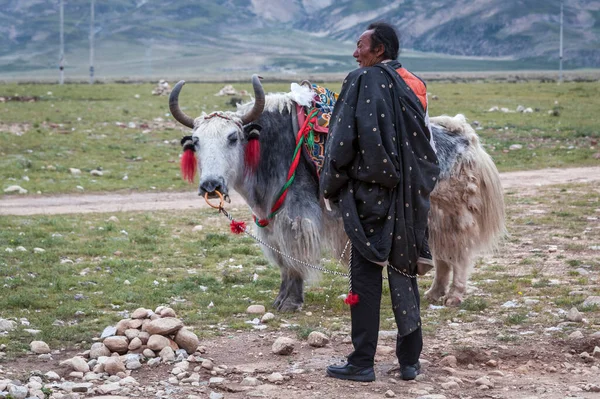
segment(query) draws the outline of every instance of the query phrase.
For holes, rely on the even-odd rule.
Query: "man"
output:
[[[426,115],[426,88],[421,80],[403,68],[397,60],[399,48],[398,36],[391,25],[379,22],[371,24],[359,38],[354,56],[360,68],[350,73],[345,80],[331,118],[330,135],[326,147],[324,168],[321,175],[321,192],[325,199],[337,205],[343,218],[345,230],[352,243],[350,274],[351,295],[356,303],[351,305],[353,351],[348,357],[348,363],[342,366],[328,366],[327,373],[330,377],[359,381],[374,381],[375,377],[373,368],[379,330],[382,283],[382,266],[387,266],[393,309],[398,330],[396,350],[402,379],[413,380],[419,372],[422,338],[418,288],[416,279],[417,265],[431,258],[427,246],[427,220],[429,209],[429,195],[434,188],[439,172],[436,155],[431,145]]]

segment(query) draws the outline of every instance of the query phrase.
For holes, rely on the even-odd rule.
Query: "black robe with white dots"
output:
[[[429,195],[435,186],[439,172],[437,159],[429,141],[430,134],[425,121],[425,110],[411,89],[395,70],[402,65],[397,61],[354,70],[346,78],[332,114],[329,137],[326,145],[324,166],[321,176],[321,191],[323,196],[337,203],[341,211],[346,231],[353,245],[365,258],[375,262],[389,262],[396,268],[410,274],[415,274],[416,262],[425,233],[430,203]]]

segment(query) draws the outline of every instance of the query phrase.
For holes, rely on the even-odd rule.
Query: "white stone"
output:
[[[89,354],[90,359],[97,359],[102,356],[110,356],[111,352],[110,351],[104,344],[100,342],[95,342],[97,343],[92,344]]]
[[[193,354],[199,346],[199,340],[196,334],[189,330],[185,328],[181,328],[175,335],[174,340],[179,346],[181,348],[185,349],[188,354]]]
[[[28,392],[28,388],[24,386],[9,384],[8,389],[8,394],[14,399],[25,399],[27,396]]]
[[[103,331],[100,338],[102,339],[106,338],[110,336],[114,336],[117,332],[117,328],[114,326],[107,326]]]
[[[584,301],[582,305],[584,307],[590,307],[594,305],[596,305],[600,307],[600,296],[588,296]]]
[[[459,388],[459,384],[457,382],[453,381],[447,381],[449,382],[442,383],[441,386],[442,388],[447,390],[452,389],[457,389]]]
[[[19,194],[25,194],[29,191],[17,185],[12,185],[4,189],[4,193],[13,193],[15,192]]]
[[[174,361],[175,359],[175,354],[173,350],[170,346],[168,346],[164,348],[159,352],[159,357],[164,361]]]
[[[52,371],[47,371],[49,372],[45,373],[45,377],[50,381],[56,381],[60,380],[60,377],[56,372]]]
[[[99,170],[94,169],[89,173],[93,176],[103,176],[103,172]]]
[[[251,377],[246,377],[241,381],[240,385],[245,386],[256,386],[260,384],[260,383],[257,378]]]
[[[30,348],[33,353],[40,354],[46,354],[51,352],[50,348],[49,348],[48,344],[42,341],[32,341],[30,344]]]
[[[275,372],[274,372],[267,377],[267,380],[272,383],[279,382],[283,381],[284,379],[283,375],[281,373]]]
[[[192,232],[199,232],[203,230],[203,226],[201,225],[197,225],[193,227]]]
[[[134,319],[144,319],[150,316],[151,311],[148,309],[142,308],[138,308],[132,313],[131,318]],[[118,222],[118,218],[116,221]]]
[[[133,377],[131,375],[120,380],[119,383],[122,386],[139,385],[138,381]]]
[[[272,346],[272,353],[280,355],[289,355],[294,351],[295,342],[293,339],[286,337],[278,337]]]
[[[483,386],[482,385],[489,387],[493,387],[494,385],[494,384],[488,377],[484,376],[485,377],[481,377],[475,381],[475,384],[479,386]]]
[[[141,368],[142,366],[139,360],[134,360],[132,361],[128,361],[126,364],[126,369],[129,370],[136,370]]]
[[[73,371],[78,372],[82,372],[84,373],[90,371],[89,366],[87,362],[83,357],[79,356],[74,357],[66,360],[59,363],[61,365],[65,365],[71,368]]]
[[[15,321],[11,320],[4,319],[0,318],[0,332],[8,331],[12,331],[17,327],[17,323]]]
[[[103,394],[103,395],[118,391],[122,388],[121,387],[118,383],[105,383],[107,384],[100,385],[96,388],[98,393]]]
[[[152,335],[152,334],[156,334],[165,335],[171,334],[177,331],[183,327],[183,322],[176,318],[170,317],[165,318],[161,318],[154,320],[150,322],[145,326],[145,330]]]
[[[584,337],[583,333],[581,331],[577,330],[578,331],[575,331],[568,336],[570,340],[571,339],[583,339]]]
[[[223,394],[212,391],[211,392],[209,395],[209,399],[223,399],[224,397],[224,395]]]
[[[275,318],[275,315],[273,313],[269,312],[267,312],[261,317],[260,322],[263,323],[267,323],[271,321]]]
[[[142,347],[142,342],[137,336],[130,341],[128,348],[130,351],[134,351]]]
[[[112,336],[104,339],[103,344],[112,352],[116,352],[120,354],[124,354],[127,353],[128,349],[129,342],[125,336]]]
[[[261,305],[251,305],[247,308],[246,313],[251,314],[264,314],[266,311],[265,306]]]
[[[209,381],[209,386],[218,386],[223,384],[225,380],[225,378],[219,377],[211,377]]]
[[[112,357],[98,359],[104,367],[104,371],[110,375],[115,375],[120,372],[125,372],[125,365],[119,356],[110,356]]]
[[[69,172],[73,175],[79,175],[81,174],[81,170],[76,168],[69,168]]]
[[[583,316],[582,315],[578,310],[577,308],[573,307],[568,311],[568,312],[566,316],[567,320],[575,322],[580,322],[583,320]]]
[[[313,347],[322,347],[326,346],[329,342],[329,337],[323,333],[318,331],[312,331],[309,335],[307,340],[309,345]]]
[[[169,339],[159,334],[155,334],[150,336],[147,342],[147,347],[152,350],[156,352],[160,352],[164,348],[169,346]]]

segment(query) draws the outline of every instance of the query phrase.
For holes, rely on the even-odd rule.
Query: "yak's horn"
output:
[[[181,79],[174,87],[171,92],[169,99],[169,105],[170,111],[173,117],[179,122],[185,126],[194,129],[194,119],[185,114],[180,108],[179,105],[178,100],[181,89],[185,83],[185,81]]]
[[[265,101],[265,96],[263,88],[260,82],[261,77],[256,74],[252,76],[252,82],[254,91],[255,99],[254,105],[251,110],[241,117],[242,123],[245,125],[259,118],[262,113],[264,109]]]

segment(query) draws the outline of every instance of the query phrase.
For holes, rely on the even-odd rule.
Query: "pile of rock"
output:
[[[533,113],[534,109],[530,107],[525,107],[521,105],[518,105],[515,111],[505,107],[502,107],[494,106],[489,109],[488,112],[496,112],[509,113],[513,113],[517,112],[520,113]],[[539,108],[534,111],[539,111]]]
[[[80,398],[79,394],[96,394],[127,393],[141,389],[140,383],[131,376],[131,371],[141,368],[144,362],[151,366],[164,362],[172,362],[177,365],[174,370],[187,370],[191,362],[202,363],[194,369],[195,373],[177,372],[177,377],[184,376],[178,384],[186,383],[198,385],[200,368],[208,369],[211,375],[217,375],[222,370],[212,365],[210,359],[203,359],[200,355],[207,350],[200,346],[198,338],[192,331],[186,329],[172,308],[161,306],[154,311],[143,308],[136,309],[129,318],[120,320],[116,325],[106,327],[96,343],[90,349],[61,362],[61,366],[66,367],[66,379],[62,379],[56,372],[51,371],[42,376],[37,372],[32,374],[27,382],[0,378],[0,398],[7,396],[19,399],[28,398],[48,398],[48,392],[52,392],[51,399],[57,399],[65,397]],[[30,351],[49,361],[58,351],[52,351],[44,341],[34,341],[30,343]],[[0,319],[0,328],[7,331],[15,328],[15,321]],[[6,348],[2,344],[0,352]]]
[[[97,342],[93,344],[90,350],[85,352],[84,356],[98,360],[95,372],[107,372],[110,376],[127,369],[133,370],[141,367],[141,360],[150,359],[149,363],[154,363],[162,361],[173,361],[179,356],[183,357],[195,353],[199,345],[199,340],[196,334],[185,328],[182,321],[176,317],[176,313],[172,308],[160,306],[154,311],[143,308],[138,308],[132,313],[131,318],[121,320],[116,325],[105,328],[100,338],[103,342]]]
[[[169,95],[171,92],[171,88],[169,84],[166,80],[162,79],[160,79],[156,87],[152,90],[152,94],[155,95]]]
[[[232,96],[245,96],[249,93],[245,90],[241,90],[239,91],[235,89],[232,85],[226,85],[215,94],[215,96],[227,96],[225,95]]]

